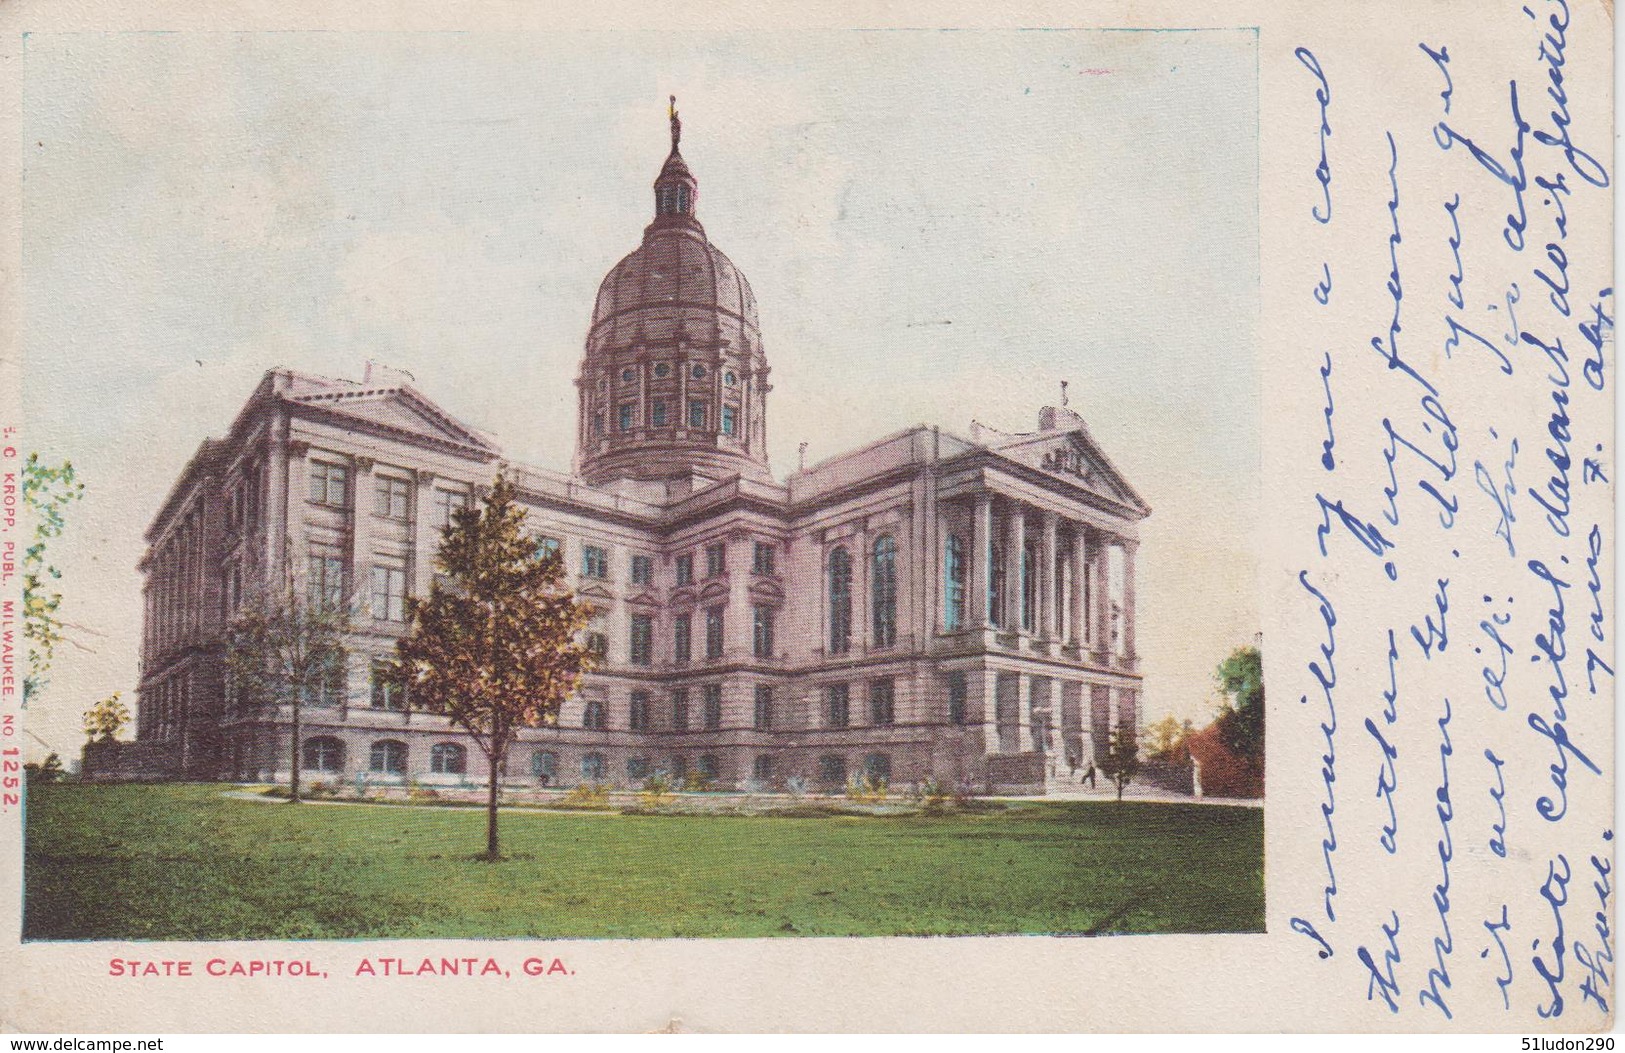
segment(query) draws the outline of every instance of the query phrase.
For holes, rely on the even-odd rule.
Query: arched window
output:
[[[605,771],[605,761],[602,754],[594,752],[583,755],[581,763],[581,772],[583,781],[596,783],[603,780]]]
[[[703,754],[697,760],[696,766],[698,775],[707,783],[717,780],[719,769],[717,758],[710,754]]]
[[[844,654],[850,650],[852,611],[852,564],[850,555],[844,547],[837,547],[830,553],[829,560],[828,602],[829,606],[829,650],[831,654]]]
[[[875,646],[889,646],[894,644],[896,639],[896,542],[888,533],[876,539],[873,545],[873,558],[871,587],[872,599],[872,639]]]
[[[822,784],[839,786],[844,784],[847,778],[846,761],[844,757],[839,755],[824,755],[819,758],[819,780]]]
[[[966,566],[964,542],[959,535],[950,534],[945,542],[944,567],[944,627],[946,631],[958,631],[966,626]]]
[[[303,765],[309,770],[322,772],[333,772],[342,769],[344,760],[344,748],[342,742],[335,738],[324,736],[312,738],[304,743],[303,750]]]
[[[588,701],[584,707],[583,722],[583,727],[587,729],[596,729],[601,730],[606,727],[606,720],[604,706],[600,701]]]
[[[891,760],[888,754],[880,753],[871,753],[866,756],[864,764],[865,775],[869,778],[884,783],[889,783],[891,779]]]
[[[403,774],[406,769],[407,748],[404,743],[394,740],[380,740],[372,744],[370,752],[370,771],[391,774]]]
[[[437,743],[431,749],[431,772],[438,774],[464,774],[466,770],[466,750],[463,746],[453,743]]]
[[[533,777],[539,780],[545,779],[550,782],[557,776],[557,757],[553,752],[545,750],[538,750],[531,755],[531,772]]]

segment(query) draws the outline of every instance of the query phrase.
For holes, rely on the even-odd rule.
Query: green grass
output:
[[[31,787],[27,801],[25,939],[197,939],[507,937],[644,937],[1261,931],[1263,923],[1262,813],[1254,809],[1112,801],[1024,803],[980,814],[796,818],[503,812],[501,827],[507,860],[493,865],[473,859],[485,844],[483,811],[257,803],[227,798],[216,785],[108,786],[68,784]]]

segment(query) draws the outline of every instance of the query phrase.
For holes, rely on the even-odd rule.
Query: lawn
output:
[[[472,858],[484,846],[483,810],[265,803],[228,798],[216,785],[65,785],[30,787],[27,804],[25,939],[173,939],[529,937],[726,937],[942,934],[1261,931],[1264,921],[1262,813],[1255,809],[1127,801],[1014,803],[1006,810],[933,816],[676,816],[504,811],[501,822],[506,861],[492,865]]]

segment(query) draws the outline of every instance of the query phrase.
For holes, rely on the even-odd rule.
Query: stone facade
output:
[[[291,709],[238,707],[227,693],[220,634],[242,602],[283,567],[310,594],[355,596],[362,614],[331,685],[301,707],[305,779],[441,782],[484,781],[483,756],[442,718],[412,710],[375,670],[405,629],[403,597],[428,591],[438,539],[452,509],[475,500],[503,462],[516,477],[537,542],[562,551],[571,586],[598,610],[591,630],[605,657],[553,728],[525,732],[508,759],[509,783],[638,785],[652,771],[703,773],[720,785],[831,788],[867,772],[899,785],[933,778],[983,789],[1031,789],[1103,753],[1110,725],[1140,722],[1134,631],[1137,524],[1149,511],[1068,408],[1044,407],[1035,432],[1012,435],[973,425],[968,438],[916,426],[775,481],[765,458],[768,369],[749,283],[707,239],[693,213],[699,187],[679,154],[675,114],[671,152],[656,184],[656,215],[639,246],[602,283],[577,382],[582,413],[574,475],[510,464],[488,438],[440,410],[404,375],[370,364],[359,383],[277,369],[266,374],[223,438],[202,443],[147,533],[145,624],[137,728],[146,768],[165,750],[169,770],[188,778],[286,780]],[[100,774],[117,775],[117,762],[99,757]]]

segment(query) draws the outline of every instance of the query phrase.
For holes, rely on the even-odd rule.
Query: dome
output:
[[[753,291],[741,271],[709,240],[695,213],[699,185],[678,150],[681,127],[673,104],[671,149],[654,184],[656,210],[638,248],[623,258],[602,281],[595,302],[579,376],[580,418],[577,470],[591,482],[604,483],[619,478],[668,480],[696,475],[716,480],[735,474],[770,478],[765,452],[765,396],[769,388]]]
[[[587,346],[589,356],[599,349],[626,345],[635,341],[673,341],[681,334],[689,340],[713,343],[723,341],[740,348],[756,347],[760,337],[755,299],[747,280],[722,251],[710,243],[696,221],[691,227],[651,225],[639,247],[624,258],[607,274],[598,291]]]

